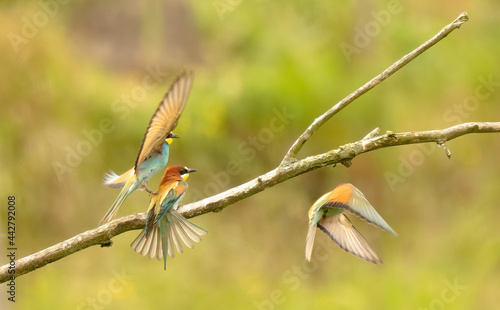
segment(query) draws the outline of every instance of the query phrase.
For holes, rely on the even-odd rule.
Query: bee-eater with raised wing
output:
[[[182,113],[187,102],[193,82],[193,73],[190,71],[181,74],[173,83],[155,112],[150,121],[133,168],[119,176],[112,172],[104,177],[104,185],[113,188],[123,188],[114,202],[99,224],[100,225],[108,222],[113,219],[124,200],[136,189],[145,190],[152,193],[147,184],[148,180],[154,175],[165,167],[168,161],[169,155],[169,146],[174,138],[180,137],[171,131],[177,126],[178,120]]]
[[[306,242],[306,248],[305,253],[307,261],[310,261],[317,227],[327,234],[337,245],[347,252],[357,256],[369,262],[376,264],[383,263],[380,259],[353,225],[344,213],[345,210],[392,234],[397,235],[396,233],[375,210],[364,196],[362,192],[351,184],[342,184],[337,186],[334,190],[324,195],[317,200],[310,209],[308,213],[309,217],[309,227]]]
[[[177,212],[178,203],[182,198],[188,186],[185,181],[191,173],[197,170],[177,165],[168,167],[165,172],[156,193],[152,195],[150,205],[147,212],[146,224],[144,229],[132,243],[131,246],[135,251],[151,258],[156,257],[159,261],[163,256],[164,262],[164,269],[166,269],[167,254],[174,258],[176,248],[179,253],[183,252],[182,240],[190,249],[194,247],[193,241],[197,242],[201,241],[201,236],[206,234],[206,231],[190,222]]]

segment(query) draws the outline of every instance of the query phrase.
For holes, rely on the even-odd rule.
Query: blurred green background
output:
[[[193,68],[197,74],[189,102],[176,131],[182,138],[174,143],[169,163],[186,165],[200,170],[189,179],[190,188],[184,199],[184,204],[226,190],[274,168],[300,133],[321,113],[430,37],[466,10],[471,20],[392,77],[334,117],[314,135],[299,154],[303,158],[361,138],[375,127],[396,132],[437,129],[471,121],[499,121],[500,43],[499,1],[290,1],[286,2],[225,0],[209,1],[65,1],[45,1],[2,1],[0,5],[1,53],[0,61],[1,135],[0,187],[17,198],[17,233],[18,257],[26,256],[96,226],[119,192],[101,186],[102,175],[110,169],[120,173],[132,166],[149,119],[175,76],[183,68]],[[140,231],[128,232],[115,238],[112,248],[91,247],[17,279],[17,309],[306,309],[497,309],[500,273],[500,178],[500,136],[495,134],[468,135],[447,143],[453,155],[450,161],[436,145],[414,145],[379,150],[355,158],[351,167],[325,168],[297,177],[223,210],[191,219],[209,232],[202,242],[167,263],[167,271],[162,271],[162,263],[139,256],[128,246]],[[400,236],[394,237],[351,216],[352,221],[384,261],[384,265],[373,265],[342,251],[320,232],[316,243],[317,257],[311,264],[305,262],[304,253],[308,208],[319,196],[345,181],[356,185]],[[150,200],[144,191],[130,196],[120,210],[119,216],[145,211]],[[2,251],[6,248],[5,207],[2,213]],[[227,163],[233,161],[239,169],[229,175]],[[12,307],[3,292],[0,308]],[[152,78],[156,85],[146,89],[143,82]],[[159,181],[159,174],[148,183],[154,189]],[[274,121],[284,111],[290,116]],[[102,130],[103,120],[112,126]]]

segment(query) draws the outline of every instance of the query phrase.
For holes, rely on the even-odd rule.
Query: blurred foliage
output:
[[[6,194],[16,194],[18,204],[17,233],[18,256],[31,254],[95,226],[119,192],[101,186],[102,174],[110,169],[121,173],[132,166],[147,123],[174,76],[184,67],[195,68],[196,78],[189,103],[176,131],[182,138],[173,145],[169,163],[194,167],[200,171],[191,177],[185,203],[231,188],[275,167],[297,136],[320,114],[467,10],[471,20],[374,90],[370,91],[322,127],[303,148],[300,157],[325,151],[361,138],[375,127],[395,131],[438,129],[469,121],[499,121],[498,85],[476,102],[472,101],[483,78],[500,82],[498,1],[440,1],[400,2],[402,10],[381,24],[374,15],[387,10],[395,1],[296,1],[282,2],[260,1],[71,1],[56,6],[50,1],[1,1],[0,80],[2,153],[0,183]],[[416,145],[380,150],[357,157],[350,168],[329,167],[295,178],[215,214],[207,214],[191,220],[210,232],[199,245],[170,261],[165,273],[161,263],[135,254],[128,246],[139,231],[119,235],[111,248],[90,248],[17,279],[18,297],[15,309],[130,309],[178,308],[297,309],[311,308],[330,309],[497,309],[500,272],[500,232],[498,227],[500,191],[499,135],[469,135],[447,143],[453,155],[450,161],[436,145]],[[399,235],[395,238],[353,217],[354,223],[383,259],[384,266],[371,265],[339,249],[321,233],[317,244],[328,244],[329,258],[308,265],[303,259],[308,207],[321,195],[344,181],[358,186]],[[340,44],[350,44],[371,22],[380,27],[366,45],[346,59]],[[146,211],[148,194],[139,192],[128,198],[119,215]],[[155,67],[167,73],[154,88],[141,93],[143,80]],[[281,110],[294,116],[279,123],[273,120]],[[53,4],[44,10],[54,13],[44,20],[42,3]],[[113,126],[106,132],[99,128],[105,119]],[[388,182],[389,173],[401,176],[398,183]],[[66,165],[68,170],[58,174],[54,164]],[[124,96],[140,99],[127,106]],[[152,189],[158,184],[160,175],[149,181]],[[230,175],[229,161],[239,169]],[[463,290],[449,289],[456,281]],[[2,296],[0,307],[11,306]],[[40,26],[28,27],[34,18]],[[13,41],[12,33],[25,39]]]

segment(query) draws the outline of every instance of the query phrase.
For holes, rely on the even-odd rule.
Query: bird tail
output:
[[[105,174],[103,178],[103,185],[104,185],[111,188],[122,188],[126,183],[130,176],[134,174],[134,168],[132,168],[127,171],[121,175],[117,175],[117,174],[110,170],[110,172]]]
[[[173,210],[169,210],[164,216],[160,218],[158,222],[154,224],[148,234],[143,230],[136,239],[132,242],[131,247],[137,252],[144,256],[148,255],[149,259],[155,257],[159,260],[163,257],[164,263],[164,269],[166,269],[166,263],[167,255],[171,255],[172,259],[175,255],[175,248],[179,253],[183,253],[183,248],[182,241],[188,248],[194,248],[194,242],[200,242],[202,236],[208,233],[203,229],[190,222],[177,212]]]
[[[162,247],[161,242],[159,237],[160,235],[158,225],[155,224],[152,228],[150,232],[146,236],[146,229],[142,230],[136,239],[132,242],[131,246],[134,250],[134,251],[139,253],[144,256],[149,256],[147,257],[152,258],[156,257],[159,261],[163,256],[162,251]]]
[[[306,248],[305,253],[307,261],[309,261],[310,262],[312,254],[313,246],[314,246],[314,242],[316,231],[316,224],[313,223],[309,225],[309,227],[306,239]]]
[[[138,182],[134,175],[132,174],[127,181],[123,188],[114,202],[103,218],[100,222],[98,226],[111,221],[114,218],[120,207],[126,198],[137,188],[138,184]]]

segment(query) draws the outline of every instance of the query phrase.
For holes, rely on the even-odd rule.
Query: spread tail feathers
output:
[[[152,227],[147,236],[144,229],[132,243],[131,247],[137,252],[144,256],[151,258],[156,257],[159,261],[163,256],[164,264],[164,269],[166,269],[166,264],[167,254],[174,258],[176,248],[179,253],[183,253],[182,241],[188,248],[194,248],[194,242],[200,242],[202,236],[207,233],[205,230],[188,221],[181,215],[174,210],[170,210],[156,223]]]

